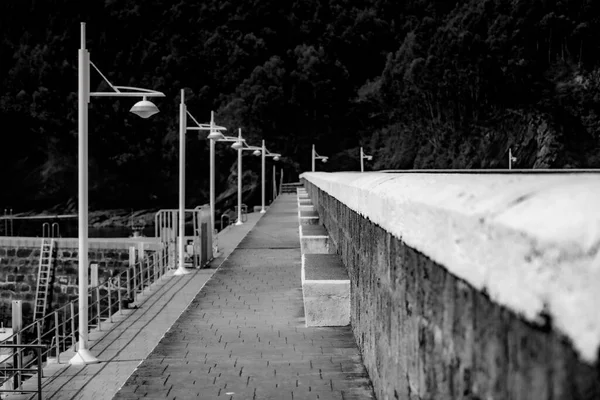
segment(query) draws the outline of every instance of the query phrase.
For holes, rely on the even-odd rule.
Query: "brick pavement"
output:
[[[101,363],[82,366],[69,365],[68,360],[75,354],[71,351],[63,352],[60,358],[61,364],[50,364],[44,368],[43,389],[43,398],[49,400],[74,400],[81,399],[110,400],[140,363],[147,356],[190,303],[206,282],[262,216],[258,213],[250,213],[246,224],[229,228],[219,233],[218,240],[220,250],[209,268],[198,270],[191,274],[182,276],[171,276],[163,278],[138,298],[138,308],[133,310],[125,310],[123,314],[114,316],[113,323],[102,322],[100,332],[94,330],[90,334],[90,351],[99,359]],[[8,396],[9,400],[37,398],[37,395],[25,394]],[[35,380],[25,382],[26,389],[34,388]]]
[[[264,216],[210,279],[152,352],[140,365],[116,395],[115,399],[186,399],[191,398],[214,399],[374,399],[372,387],[353,337],[351,327],[305,328],[300,271],[301,258],[298,231],[297,199],[294,194],[279,196]]]

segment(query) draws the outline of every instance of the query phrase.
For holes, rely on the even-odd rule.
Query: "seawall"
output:
[[[316,209],[347,269],[351,280],[351,322],[353,331],[379,399],[600,399],[600,370],[598,365],[600,269],[600,178],[596,175],[539,176],[489,175],[350,173],[305,173],[301,177]]]

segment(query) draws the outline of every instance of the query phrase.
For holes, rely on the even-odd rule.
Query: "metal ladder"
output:
[[[34,314],[34,321],[46,315],[48,296],[49,298],[49,284],[51,277],[54,248],[54,238],[48,237],[43,237],[42,241],[38,274],[36,296]]]

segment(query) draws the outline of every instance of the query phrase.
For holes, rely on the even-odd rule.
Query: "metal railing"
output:
[[[12,359],[13,363],[18,367],[14,368],[5,368],[1,369],[2,375],[0,375],[0,391],[6,393],[37,393],[38,400],[42,400],[42,385],[41,380],[43,376],[41,351],[48,346],[43,345],[25,344],[0,344],[0,349],[14,349],[11,356],[7,359]],[[34,368],[22,367],[23,363],[23,350],[34,350],[36,354],[37,366]],[[19,388],[22,378],[24,374],[37,375],[37,387],[35,390]],[[14,389],[1,389],[7,383],[12,383]],[[13,377],[6,378],[6,372],[12,372],[14,373]]]
[[[23,381],[35,374],[23,372],[35,363],[39,364],[52,360],[56,363],[61,363],[60,354],[68,349],[77,350],[79,301],[76,299],[19,329],[0,343],[0,348],[19,346],[19,350],[13,355],[4,359],[0,358],[0,395],[4,392],[27,392],[19,389]],[[166,255],[166,249],[162,249],[138,260],[116,276],[111,277],[101,284],[90,288],[88,294],[88,325],[90,329],[95,328],[100,332],[103,323],[112,322],[114,315],[119,314],[131,304],[137,302],[138,296],[149,289],[152,284],[162,278],[167,272],[169,268]],[[14,382],[14,390],[3,389],[2,385],[8,381]],[[14,369],[13,360],[23,360]]]

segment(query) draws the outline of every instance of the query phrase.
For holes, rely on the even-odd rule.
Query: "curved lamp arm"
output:
[[[90,92],[89,95],[96,97],[165,97],[165,94],[159,91],[135,87],[123,86],[116,86],[111,83],[94,64],[90,60],[90,64],[94,68],[114,91],[115,92]],[[121,90],[126,90],[126,92],[122,92]]]

